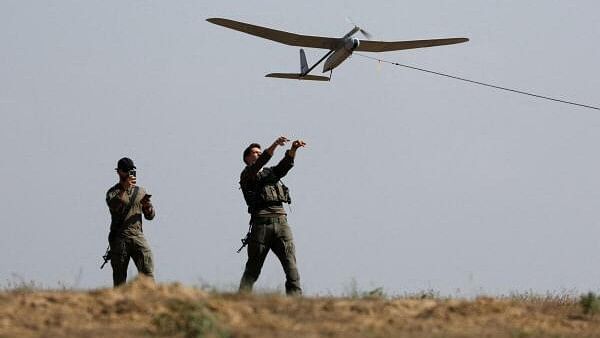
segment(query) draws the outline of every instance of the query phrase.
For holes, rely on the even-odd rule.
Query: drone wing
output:
[[[342,44],[342,39],[326,37],[313,36],[296,34],[264,27],[254,25],[227,19],[221,18],[210,18],[206,20],[212,23],[252,35],[284,44],[294,46],[298,46],[312,48],[335,49]]]
[[[454,44],[466,42],[470,40],[466,38],[448,38],[446,39],[434,39],[424,40],[402,41],[398,41],[388,42],[382,41],[360,40],[359,46],[356,49],[356,51],[373,52],[383,52],[399,50],[421,48]]]

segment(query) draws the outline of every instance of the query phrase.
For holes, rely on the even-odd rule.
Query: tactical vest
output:
[[[252,214],[256,211],[270,206],[279,205],[282,203],[286,203],[291,204],[291,200],[288,188],[283,184],[279,178],[275,176],[271,168],[265,168],[257,174],[259,184],[253,187],[242,187],[242,191],[246,202],[248,206],[248,212]]]

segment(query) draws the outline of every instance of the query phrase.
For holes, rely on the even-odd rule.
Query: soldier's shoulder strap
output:
[[[124,223],[125,219],[129,213],[135,202],[137,198],[138,193],[140,189],[138,186],[134,186],[133,191],[128,204],[124,211],[123,216],[124,217],[123,221]]]
[[[131,209],[133,206],[137,198],[137,196],[140,190],[140,187],[138,186],[134,186],[133,191],[131,196],[129,206],[128,204],[128,209]]]

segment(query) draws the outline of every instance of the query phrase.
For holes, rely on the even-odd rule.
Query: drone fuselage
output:
[[[332,70],[338,66],[343,62],[349,57],[351,56],[353,51],[360,45],[360,41],[357,39],[348,37],[344,40],[344,44],[334,51],[332,55],[328,57],[324,64],[323,72],[327,72]]]

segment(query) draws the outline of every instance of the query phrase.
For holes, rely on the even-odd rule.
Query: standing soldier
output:
[[[243,160],[247,167],[241,172],[240,185],[251,216],[250,222],[251,228],[247,238],[248,250],[248,259],[239,288],[241,292],[250,292],[259,275],[269,250],[273,250],[280,261],[284,270],[286,278],[286,295],[302,295],[300,280],[296,264],[295,251],[291,229],[287,223],[286,213],[282,203],[291,203],[288,188],[279,180],[289,172],[293,166],[297,149],[306,145],[304,141],[300,140],[294,141],[290,149],[286,151],[284,158],[274,167],[263,168],[273,155],[276,148],[285,144],[289,140],[282,136],[262,153],[260,144],[254,143],[250,145],[243,151]]]
[[[119,178],[119,183],[107,190],[106,199],[111,215],[111,223],[109,237],[110,250],[109,255],[113,272],[113,281],[115,287],[125,283],[127,276],[127,271],[130,258],[132,258],[137,268],[138,272],[153,278],[154,273],[152,253],[148,243],[144,237],[142,227],[142,213],[147,220],[152,220],[156,215],[150,199],[151,195],[142,187],[136,185],[136,167],[131,159],[124,157],[118,161],[116,170]]]

